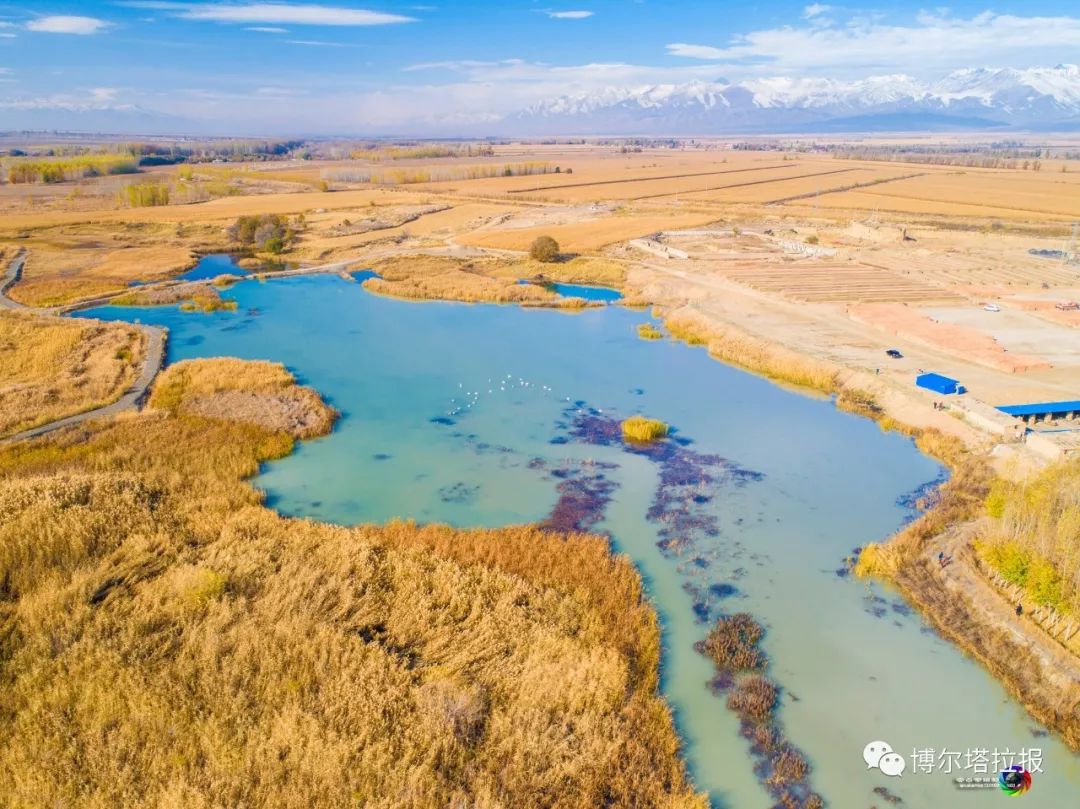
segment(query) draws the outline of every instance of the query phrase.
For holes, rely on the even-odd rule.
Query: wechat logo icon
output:
[[[873,741],[864,746],[863,757],[868,769],[877,768],[888,777],[901,777],[906,765],[906,761],[903,756],[894,752],[892,748],[886,741]]]

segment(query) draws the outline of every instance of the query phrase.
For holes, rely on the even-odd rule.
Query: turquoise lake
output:
[[[183,313],[176,307],[94,309],[82,315],[157,324],[170,328],[169,361],[222,355],[281,361],[344,414],[331,436],[299,445],[294,455],[266,466],[255,482],[279,512],[348,524],[405,517],[471,527],[546,520],[568,486],[585,487],[603,507],[591,514],[590,530],[610,532],[615,548],[634,559],[662,621],[665,644],[662,687],[674,711],[694,781],[719,809],[768,809],[772,800],[753,772],[748,742],[740,736],[737,719],[708,687],[713,666],[693,649],[718,613],[749,611],[765,625],[771,677],[784,689],[779,716],[789,739],[812,760],[812,784],[833,807],[859,809],[889,806],[877,787],[920,809],[992,806],[1005,797],[997,790],[958,790],[954,777],[985,777],[975,770],[914,772],[912,751],[1042,750],[1042,765],[1022,805],[1058,809],[1080,803],[1080,760],[1044,731],[984,671],[931,631],[895,593],[836,573],[853,548],[888,535],[913,516],[910,495],[940,477],[941,469],[900,435],[882,433],[875,424],[710,359],[702,349],[635,336],[647,316],[615,305],[573,313],[508,306],[405,302],[376,296],[334,275],[241,282],[225,294],[239,303],[237,312]],[[662,419],[674,427],[675,457],[665,462],[584,436],[581,425],[606,426],[636,412]],[[864,764],[863,747],[881,739],[907,758],[908,771],[893,779]]]
[[[248,271],[238,266],[233,256],[226,254],[213,254],[202,257],[194,267],[177,277],[182,280],[193,281],[214,279],[221,275],[234,275],[241,276],[249,274]]]

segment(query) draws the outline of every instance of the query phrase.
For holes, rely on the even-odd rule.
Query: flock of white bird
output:
[[[489,378],[486,383],[491,386],[487,389],[486,394],[493,394],[515,389],[526,389],[531,388],[547,393],[553,392],[552,388],[546,385],[531,382],[523,378],[514,376],[508,373],[504,378]],[[460,414],[471,409],[478,404],[484,392],[480,390],[470,391],[465,389],[464,383],[459,383],[458,387],[462,392],[461,397],[455,397],[451,399],[451,408],[446,415],[452,417]],[[571,398],[567,396],[564,401],[571,402]]]

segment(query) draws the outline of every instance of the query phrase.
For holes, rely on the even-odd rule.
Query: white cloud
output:
[[[814,3],[804,7],[802,18],[811,19],[832,10],[832,6],[819,3]]]
[[[722,49],[711,46],[682,43],[673,43],[666,46],[668,53],[671,55],[705,60],[718,59],[723,59],[725,53]]]
[[[286,44],[290,44],[304,46],[330,48],[338,48],[345,47],[345,45],[341,43],[317,40],[286,40]]]
[[[255,88],[255,94],[264,97],[288,98],[305,96],[309,94],[308,90],[300,88],[269,86]]]
[[[169,11],[182,18],[192,20],[229,23],[315,25],[328,26],[366,26],[413,22],[414,18],[396,14],[335,6],[290,3],[284,2],[252,3],[188,3],[151,0],[134,0],[121,4],[129,7]]]
[[[594,12],[585,10],[570,10],[566,11],[546,11],[547,16],[554,19],[583,19],[594,16]]]
[[[102,87],[92,88],[89,92],[90,102],[105,105],[110,104],[115,101],[119,91],[117,88]]]
[[[736,37],[725,46],[679,43],[667,45],[669,54],[721,63],[755,73],[883,70],[924,73],[982,64],[1023,65],[1069,60],[1069,54],[1080,45],[1080,17],[1023,17],[987,12],[968,19],[924,12],[910,25],[888,25],[875,20],[857,19],[841,25],[815,20],[809,27],[785,27],[755,31]]]
[[[35,97],[12,97],[0,99],[0,109],[24,110],[61,110],[69,112],[83,112],[91,110],[131,110],[137,108],[132,103],[118,103],[117,96],[120,91],[114,88],[93,88],[93,89]]]
[[[254,32],[281,34],[288,33],[288,29],[279,27],[257,26],[252,27],[247,27],[246,30]]]
[[[32,31],[50,33],[81,35],[90,35],[98,33],[108,27],[109,23],[96,18],[83,16],[61,15],[40,17],[27,23],[26,28]]]

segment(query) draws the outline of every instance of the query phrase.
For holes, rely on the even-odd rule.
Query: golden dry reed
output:
[[[623,421],[621,425],[622,434],[625,441],[636,443],[647,443],[658,440],[667,436],[670,428],[665,422],[639,415],[635,415]]]
[[[280,366],[231,364],[178,365],[153,395],[158,410],[72,430],[45,440],[0,448],[0,803],[12,806],[211,808],[216,806],[341,807],[440,809],[447,807],[647,807],[706,809],[687,781],[670,712],[656,691],[661,637],[635,569],[599,536],[550,534],[531,527],[468,531],[406,522],[350,528],[282,518],[261,505],[262,495],[244,481],[264,462],[290,452],[293,436],[263,425],[192,413],[191,402],[251,385],[256,395],[276,395],[290,386]]]
[[[0,314],[0,437],[107,404],[118,399],[137,377],[145,354],[145,339],[140,331],[122,324],[107,324],[84,320],[66,320],[14,312]]]
[[[828,393],[836,392],[838,386],[837,379],[839,368],[830,363],[814,359],[769,342],[755,338],[731,326],[710,322],[693,310],[679,310],[663,322],[671,335],[692,345],[707,346],[710,355],[722,361],[745,368],[773,379]]]

